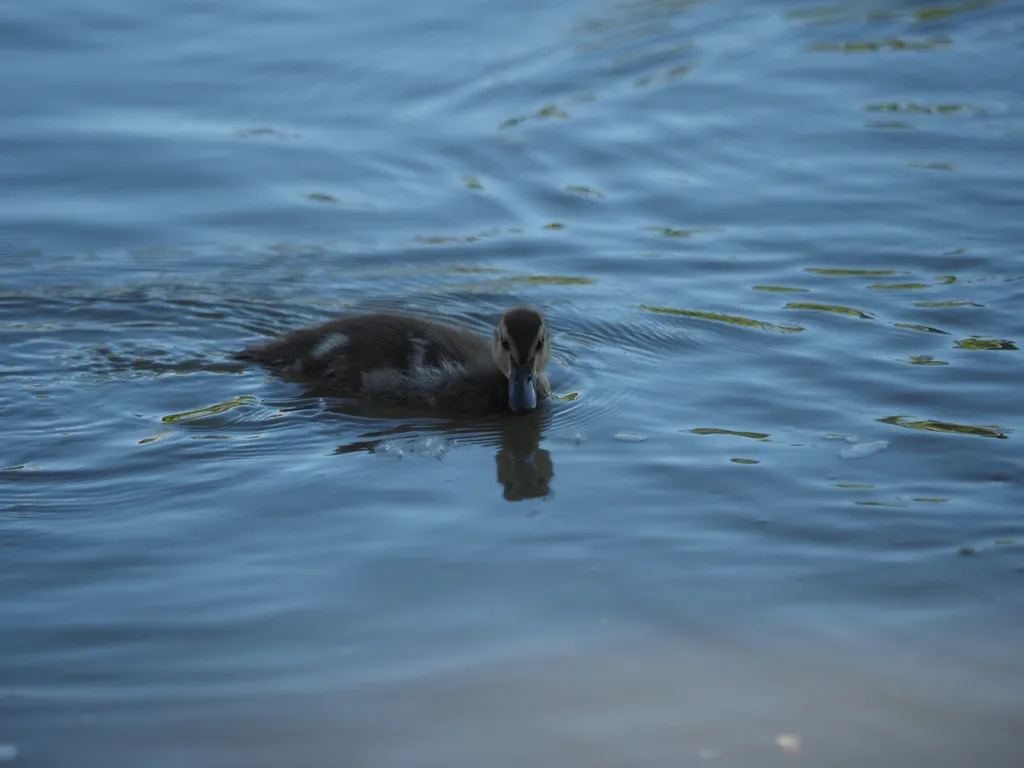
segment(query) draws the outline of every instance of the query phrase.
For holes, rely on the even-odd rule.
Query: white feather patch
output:
[[[417,372],[424,369],[426,365],[427,345],[427,341],[422,338],[410,336],[409,340],[413,347],[409,362],[412,371]]]
[[[314,358],[321,359],[338,349],[347,345],[349,341],[348,337],[340,333],[331,333],[316,344],[311,353]]]
[[[424,400],[429,402],[435,392],[447,383],[465,374],[466,370],[464,366],[454,361],[442,361],[438,366],[412,366],[407,374],[393,367],[384,367],[363,373],[362,382],[366,395],[390,396],[408,400]]]

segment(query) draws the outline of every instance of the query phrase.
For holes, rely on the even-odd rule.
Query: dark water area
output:
[[[247,2],[10,3],[0,18],[6,73],[0,80],[0,641],[0,762],[23,766],[310,766],[911,766],[1024,766],[1024,397],[1024,4],[1017,2],[694,2],[665,0],[403,4]],[[345,312],[383,307],[450,319],[487,333],[504,307],[523,302],[542,308],[553,331],[552,408],[524,419],[459,420],[379,411],[324,397],[228,358],[241,345]]]

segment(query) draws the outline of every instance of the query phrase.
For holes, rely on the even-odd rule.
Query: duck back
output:
[[[390,403],[417,404],[462,412],[499,412],[508,409],[508,380],[494,363],[487,341],[478,334],[439,322],[391,313],[376,313],[367,315],[348,317],[291,332],[278,339],[250,347],[236,354],[237,359],[253,361],[273,370],[316,383],[318,387],[339,395],[354,395]],[[543,396],[548,390],[544,380],[539,385]]]

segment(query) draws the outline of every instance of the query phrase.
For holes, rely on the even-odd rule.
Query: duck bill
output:
[[[534,383],[534,376],[532,363],[527,365],[514,365],[509,378],[509,404],[512,411],[517,412],[532,410],[536,407],[537,401]]]

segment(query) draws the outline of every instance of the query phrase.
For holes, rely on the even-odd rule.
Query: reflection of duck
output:
[[[453,412],[471,414],[532,411],[551,391],[543,372],[550,359],[550,336],[543,316],[534,309],[520,307],[506,310],[495,328],[490,343],[471,331],[406,315],[383,313],[346,317],[293,332],[275,340],[248,348],[234,355],[236,359],[249,360],[311,382],[333,394],[359,397],[378,402],[412,405]]]
[[[518,501],[543,497],[551,492],[550,484],[554,474],[553,464],[550,452],[540,447],[541,433],[541,422],[536,417],[520,421],[508,422],[502,430],[501,439],[502,445],[495,457],[497,468],[497,481],[504,486],[504,498],[509,501]]]
[[[554,470],[550,451],[540,447],[543,431],[549,422],[550,414],[539,410],[516,419],[499,419],[473,423],[467,442],[498,446],[495,456],[497,481],[503,488],[503,496],[508,502],[545,497],[550,493]],[[403,424],[363,434],[358,440],[341,445],[335,451],[336,455],[364,452],[394,452],[401,456],[410,453],[439,458],[440,452],[435,438],[419,434],[423,431],[445,433],[460,443],[462,433],[452,421],[443,424],[412,426]]]

